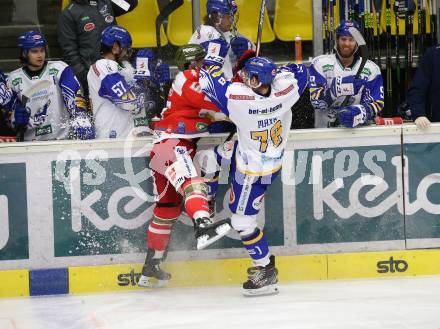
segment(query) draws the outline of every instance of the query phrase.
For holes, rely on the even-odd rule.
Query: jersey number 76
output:
[[[267,149],[269,140],[269,138],[271,139],[272,143],[275,147],[277,147],[281,144],[283,140],[282,135],[283,130],[282,129],[282,124],[280,120],[277,120],[273,125],[270,129],[271,130],[256,131],[252,131],[250,132],[251,136],[251,139],[254,140],[260,141],[260,146],[259,150],[261,153],[265,153]]]

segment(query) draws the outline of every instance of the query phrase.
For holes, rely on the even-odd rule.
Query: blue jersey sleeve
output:
[[[100,88],[98,92],[99,96],[109,99],[113,103],[119,108],[125,111],[129,111],[135,114],[139,113],[144,107],[145,95],[137,88],[130,86],[122,75],[118,73],[113,73],[108,75],[102,80]]]
[[[201,87],[203,91],[210,100],[225,114],[229,117],[229,112],[227,106],[228,100],[226,94],[227,89],[231,82],[226,80],[223,73],[221,66],[211,66],[206,69],[201,69],[199,82]]]
[[[121,74],[117,73],[113,73],[108,75],[102,80],[100,88],[98,92],[99,96],[103,97],[108,99],[114,103],[123,100],[130,91],[130,87]]]
[[[87,107],[85,99],[83,95],[82,89],[80,84],[74,73],[73,69],[69,66],[67,66],[60,75],[59,84],[62,94],[64,103],[71,115],[76,115],[77,112],[82,112],[87,110]]]
[[[294,74],[298,84],[299,94],[300,95],[303,93],[307,86],[309,77],[308,76],[308,71],[305,65],[301,64],[290,63],[286,65],[279,68],[280,71],[286,71],[291,72]]]
[[[361,101],[361,105],[365,106],[373,111],[373,117],[379,114],[382,110],[384,106],[384,95],[383,82],[381,74],[379,74],[372,80],[366,82],[362,95]]]

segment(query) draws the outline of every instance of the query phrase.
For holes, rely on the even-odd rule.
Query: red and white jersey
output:
[[[207,126],[219,116],[224,117],[219,110],[205,95],[202,91],[199,84],[199,70],[187,70],[178,73],[173,83],[168,96],[167,106],[162,113],[160,121],[156,122],[154,127],[155,143],[168,138],[196,138],[209,135]]]

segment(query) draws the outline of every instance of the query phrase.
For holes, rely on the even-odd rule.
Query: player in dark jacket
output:
[[[124,14],[134,9],[138,5],[138,0],[124,0],[120,2],[127,3],[129,6],[128,11],[116,4],[120,1],[103,0],[71,0],[69,4],[61,13],[58,23],[58,40],[63,52],[63,60],[72,67],[76,75],[86,92],[88,92],[87,81],[87,74],[90,66],[100,58],[100,45],[101,33],[107,26],[116,24],[115,18]]]
[[[431,122],[440,122],[440,99],[438,94],[440,89],[440,45],[428,48],[420,62],[419,66],[410,85],[407,96],[407,102],[411,111],[411,117],[419,128],[427,128]]]

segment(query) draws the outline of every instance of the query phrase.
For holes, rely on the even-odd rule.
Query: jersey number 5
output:
[[[259,150],[260,152],[265,153],[266,151],[268,146],[268,142],[269,138],[270,138],[274,147],[278,147],[282,142],[283,141],[282,134],[283,130],[282,129],[282,124],[280,120],[279,120],[275,122],[275,123],[271,128],[270,130],[258,131],[251,131],[250,133],[251,135],[251,139],[255,140],[260,141],[260,146]]]

